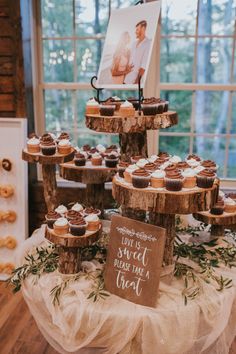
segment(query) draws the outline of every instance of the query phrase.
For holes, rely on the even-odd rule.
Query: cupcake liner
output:
[[[181,191],[183,187],[183,185],[184,179],[175,179],[165,178],[165,184],[166,190],[171,191]]]
[[[118,157],[117,159],[113,159],[105,158],[105,166],[107,167],[114,168],[116,167],[118,162]]]
[[[151,186],[154,188],[163,188],[164,186],[164,177],[162,178],[152,178],[151,176]]]
[[[87,223],[83,225],[74,225],[69,223],[70,233],[74,236],[81,236],[85,235],[88,224],[89,223]]]
[[[86,159],[76,159],[75,157],[74,162],[74,164],[77,166],[85,166],[86,164]]]
[[[183,183],[183,188],[194,188],[196,185],[196,177],[185,177],[185,179]]]
[[[101,166],[102,164],[102,159],[95,159],[91,158],[91,161],[92,165],[97,166]]]
[[[210,188],[212,187],[214,183],[215,177],[211,177],[199,176],[197,174],[197,186],[200,188]]]
[[[132,181],[133,187],[138,188],[147,188],[149,185],[150,179],[151,179],[149,175],[148,177],[142,176],[136,176],[132,175]]]
[[[63,154],[69,154],[71,151],[71,146],[59,146],[58,144],[58,153]]]

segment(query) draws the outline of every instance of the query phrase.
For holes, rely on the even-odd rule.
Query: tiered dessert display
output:
[[[234,193],[228,195],[224,195],[224,194],[221,190],[216,204],[209,210],[204,212],[198,213],[193,214],[194,218],[200,221],[211,225],[211,236],[214,237],[225,236],[225,229],[235,230],[236,226],[236,194]]]
[[[45,233],[45,237],[51,242],[59,247],[59,255],[58,268],[60,273],[65,274],[75,274],[79,272],[81,268],[81,252],[82,248],[90,245],[98,239],[101,228],[101,223],[99,217],[101,213],[100,209],[88,208],[83,208],[81,204],[76,203],[69,211],[64,205],[61,205],[53,211],[50,211],[46,216],[46,220],[47,224]]]
[[[73,159],[74,154],[74,150],[71,145],[69,141],[69,135],[66,133],[61,133],[57,139],[55,135],[50,133],[46,133],[40,138],[34,134],[30,136],[29,140],[27,142],[27,146],[22,152],[22,159],[30,163],[38,163],[42,165],[42,171],[44,194],[45,202],[47,206],[48,211],[52,210],[58,205],[57,196],[56,168],[56,165]]]

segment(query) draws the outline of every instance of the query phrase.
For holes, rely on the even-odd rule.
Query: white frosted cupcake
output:
[[[136,170],[140,168],[135,164],[132,165],[130,165],[125,169],[124,174],[124,178],[126,182],[131,183],[132,183],[132,173]]]
[[[38,138],[34,137],[30,139],[27,142],[27,149],[29,153],[39,153],[40,151],[40,140]]]
[[[182,171],[182,175],[184,178],[183,184],[183,188],[192,188],[196,186],[196,171],[190,168],[189,168]]]
[[[198,165],[198,166],[193,168],[193,169],[196,173],[197,174],[205,169],[206,168],[200,165]]]
[[[125,101],[125,102],[121,104],[119,111],[119,115],[121,115],[123,117],[131,117],[135,115],[135,108],[133,106],[131,102]]]
[[[199,166],[201,162],[196,160],[197,159],[190,159],[186,160],[186,161],[191,168],[195,168]]]
[[[236,202],[231,198],[225,198],[224,201],[225,208],[224,211],[230,213],[235,213],[236,211]]]
[[[100,108],[100,106],[98,102],[93,98],[88,101],[87,101],[86,105],[86,109],[85,113],[88,114],[99,114]]]
[[[173,156],[168,160],[173,164],[175,164],[181,162],[182,160],[180,156],[175,155]]]
[[[137,161],[136,164],[139,168],[144,168],[144,166],[148,163],[150,162],[146,159],[141,159]]]
[[[106,150],[106,147],[101,144],[98,144],[96,147],[97,151],[101,154],[104,154]]]
[[[71,210],[77,211],[78,212],[82,212],[84,208],[83,207],[81,204],[77,203],[76,203],[72,206]]]
[[[58,142],[58,153],[63,154],[69,154],[71,151],[71,144],[69,140],[67,139],[63,139]]]
[[[152,155],[152,156],[148,158],[148,160],[149,162],[154,163],[159,157],[156,155]]]
[[[151,186],[155,188],[162,188],[164,187],[164,183],[165,171],[163,170],[157,170],[151,174]]]
[[[91,161],[92,165],[97,166],[103,165],[102,164],[102,157],[98,152],[94,152],[96,153],[92,154]]]
[[[63,235],[68,233],[69,231],[69,224],[67,219],[63,217],[61,218],[59,218],[54,222],[53,227],[54,230],[57,235]]]
[[[100,221],[98,215],[94,214],[89,214],[89,215],[85,217],[85,221],[88,223],[87,230],[90,231],[94,231],[98,230],[100,225]]]
[[[62,205],[59,205],[55,210],[56,212],[63,216],[67,213],[68,210],[66,206]]]

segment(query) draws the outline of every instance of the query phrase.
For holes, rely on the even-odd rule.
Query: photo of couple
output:
[[[160,1],[153,2],[139,6],[134,6],[124,9],[114,10],[111,15],[100,65],[99,69],[97,85],[101,87],[119,88],[125,85],[137,85],[140,77],[142,80],[142,86],[144,86],[145,80],[148,70],[160,11]]]

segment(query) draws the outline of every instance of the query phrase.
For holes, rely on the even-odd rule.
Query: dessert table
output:
[[[61,296],[59,304],[54,305],[50,293],[51,289],[62,281],[63,275],[57,271],[47,274],[42,274],[36,283],[32,276],[25,280],[22,287],[23,296],[40,330],[52,347],[62,354],[74,353],[79,354],[97,354],[101,353],[114,354],[153,354],[155,349],[160,354],[217,354],[227,354],[230,346],[236,334],[236,270],[232,268],[227,268],[222,265],[219,269],[216,269],[217,273],[233,279],[233,286],[220,292],[210,283],[202,282],[202,293],[196,298],[185,305],[182,296],[183,282],[174,278],[171,284],[166,283],[164,275],[161,277],[160,290],[156,308],[151,308],[134,304],[116,296],[112,295],[95,303],[88,297],[92,284],[91,280],[84,278],[70,284]],[[18,255],[19,264],[25,254],[35,246],[43,245],[47,242],[44,237],[45,231],[43,227],[35,232],[33,236],[24,243]],[[96,261],[83,262],[83,266],[92,271],[103,267]],[[188,261],[192,267],[197,265]],[[188,262],[184,259],[180,261]]]

